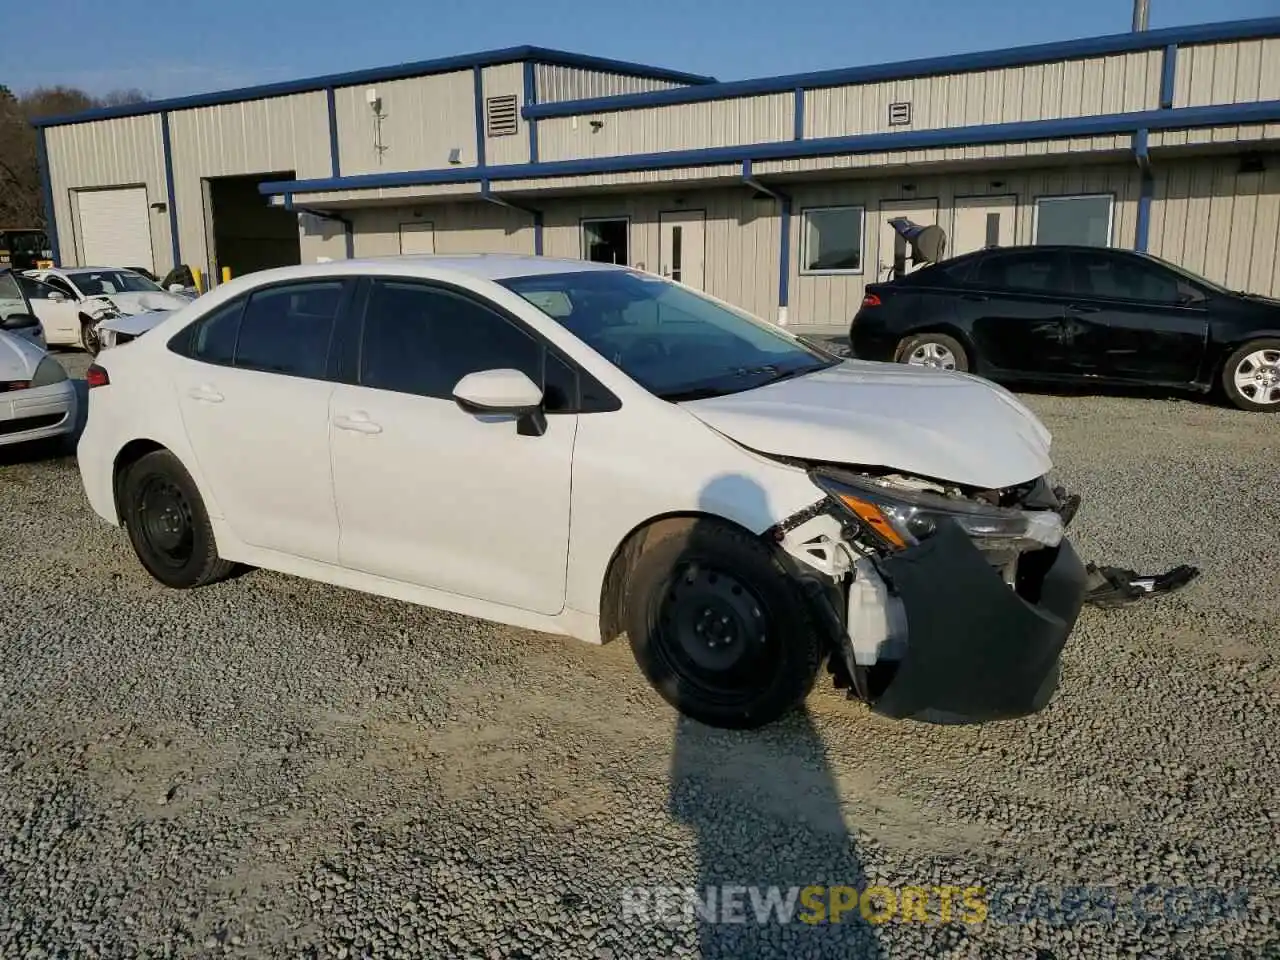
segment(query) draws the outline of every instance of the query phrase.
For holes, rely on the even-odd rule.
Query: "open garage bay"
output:
[[[0,955],[116,957],[147,955],[526,957],[812,956],[935,957],[1277,956],[1280,937],[1280,485],[1276,480],[1278,420],[1185,400],[1030,395],[1028,401],[1054,432],[1058,479],[1086,498],[1073,530],[1085,558],[1144,569],[1197,562],[1205,574],[1182,593],[1117,611],[1086,610],[1066,651],[1062,692],[1037,717],[981,727],[938,727],[884,720],[820,683],[804,715],[757,733],[734,734],[680,722],[642,680],[624,644],[599,649],[259,571],[195,593],[166,592],[142,572],[123,534],[96,520],[85,504],[73,458],[0,453]],[[752,892],[816,887],[828,922],[756,923]],[[716,889],[723,898],[743,886],[746,922],[725,922],[724,901],[687,912],[657,888]],[[904,903],[910,887],[966,889],[984,908],[940,917],[939,894],[920,912]],[[870,909],[872,924],[841,890],[886,886]]]

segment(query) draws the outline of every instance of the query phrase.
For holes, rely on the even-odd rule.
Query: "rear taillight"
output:
[[[862,301],[862,307],[865,308],[882,306],[882,299],[875,293],[866,293]]]
[[[88,387],[93,388],[109,385],[110,381],[109,376],[106,369],[93,363],[87,370],[85,379]]]

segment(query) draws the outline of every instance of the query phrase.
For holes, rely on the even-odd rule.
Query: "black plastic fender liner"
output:
[[[908,626],[907,655],[873,710],[886,716],[941,722],[975,722],[1025,715],[1042,708],[1056,687],[1060,655],[1082,605],[1086,587],[1086,571],[1069,542],[1065,540],[1046,557],[1045,570],[1038,592],[1038,603],[1032,604],[1010,588],[959,526],[950,522],[940,525],[938,532],[919,544],[883,558],[879,564],[887,583],[903,602]]]

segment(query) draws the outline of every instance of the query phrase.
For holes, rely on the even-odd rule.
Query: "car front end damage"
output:
[[[810,475],[826,497],[768,531],[794,563],[794,571],[827,625],[833,643],[828,666],[837,683],[884,715],[938,722],[976,722],[1025,715],[1044,707],[1056,689],[1061,653],[1087,595],[1090,576],[1064,534],[1079,502],[1041,479],[1005,490],[977,490],[899,474],[811,465]]]

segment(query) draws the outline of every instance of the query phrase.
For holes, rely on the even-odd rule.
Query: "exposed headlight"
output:
[[[954,521],[985,551],[1020,551],[1056,546],[1063,538],[1062,518],[1054,511],[1028,511],[951,498],[928,492],[896,488],[854,475],[816,470],[809,474],[816,484],[847,509],[889,547],[899,549],[913,545],[933,534],[944,519]]]
[[[64,381],[68,379],[65,369],[52,357],[46,356],[40,361],[30,382],[32,388],[46,386]]]

